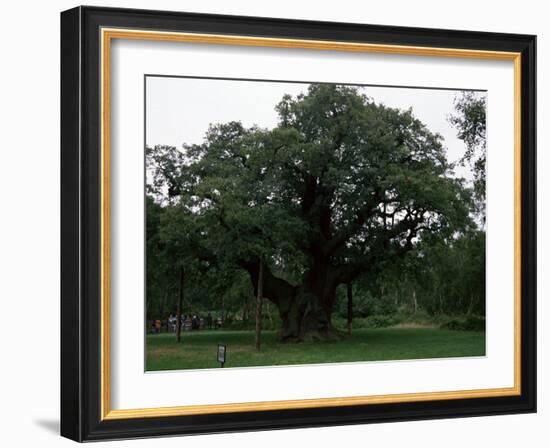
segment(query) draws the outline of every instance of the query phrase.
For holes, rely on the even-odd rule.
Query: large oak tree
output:
[[[197,257],[207,263],[231,264],[248,272],[253,286],[257,289],[260,259],[264,260],[263,295],[278,307],[282,322],[281,339],[289,341],[328,337],[332,331],[331,320],[338,285],[348,285],[359,277],[372,277],[381,267],[410,251],[425,233],[445,232],[450,236],[468,221],[468,193],[459,180],[452,178],[440,136],[429,131],[412,113],[375,104],[356,87],[315,84],[310,86],[306,94],[295,97],[285,96],[277,106],[279,122],[275,129],[245,128],[238,122],[212,125],[201,145],[184,145],[183,151],[167,147],[148,148],[148,164],[153,194],[157,200],[193,222],[193,245]]]

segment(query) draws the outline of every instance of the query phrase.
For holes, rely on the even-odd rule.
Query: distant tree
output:
[[[474,186],[475,198],[477,202],[479,211],[485,217],[486,174],[486,96],[477,92],[465,91],[455,98],[455,113],[449,117],[449,122],[458,130],[458,138],[464,141],[466,146],[466,150],[460,162],[463,166],[467,163],[472,167],[474,176]]]
[[[165,245],[160,236],[161,217],[165,209],[155,202],[151,196],[147,195],[146,200],[146,251],[147,255],[146,270],[146,313],[149,320],[160,318],[164,318],[171,310],[174,300],[176,284],[170,261],[166,256],[165,249]]]
[[[401,279],[399,284],[394,276],[395,285],[406,285],[406,290],[399,293],[400,300],[406,303],[408,297],[408,309],[413,311],[416,306],[431,314],[459,315],[464,314],[485,314],[485,232],[472,227],[464,232],[451,238],[443,238],[439,235],[432,235],[426,238],[400,263]],[[387,276],[383,280],[388,283],[391,277]]]

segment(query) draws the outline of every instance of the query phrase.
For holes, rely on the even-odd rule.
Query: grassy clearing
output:
[[[176,343],[174,334],[147,335],[146,370],[164,370],[214,368],[220,367],[216,360],[217,344],[221,343],[227,346],[226,367],[305,364],[316,363],[414,359],[473,356],[485,356],[485,333],[446,330],[430,328],[386,328],[384,329],[355,329],[353,334],[338,341],[286,344],[279,343],[275,331],[266,331],[262,333],[262,347],[259,352],[254,349],[254,333],[249,331],[202,331],[183,333],[181,343]]]

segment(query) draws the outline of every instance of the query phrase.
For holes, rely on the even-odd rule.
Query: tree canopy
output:
[[[286,340],[323,337],[330,333],[337,286],[358,280],[374,278],[392,263],[403,258],[429,236],[437,234],[442,242],[474,227],[470,215],[471,193],[462,180],[452,177],[441,136],[432,132],[411,113],[377,104],[355,87],[313,83],[306,93],[296,97],[284,96],[276,108],[280,122],[273,129],[247,128],[238,122],[211,125],[201,145],[183,145],[183,150],[164,146],[147,147],[148,205],[152,214],[159,208],[166,209],[158,225],[158,239],[172,251],[171,258],[199,270],[221,268],[248,273],[253,287],[257,287],[259,259],[265,260],[263,295],[277,306],[282,320],[281,337]],[[481,140],[471,137],[474,146]],[[464,139],[469,130],[464,124]]]

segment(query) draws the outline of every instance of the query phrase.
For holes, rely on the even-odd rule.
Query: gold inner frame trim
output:
[[[101,399],[100,411],[102,420],[193,415],[220,413],[311,408],[390,403],[510,396],[521,395],[521,53],[449,48],[427,47],[281,38],[271,38],[208,34],[149,31],[134,29],[101,28],[101,35],[101,248],[101,338],[100,342],[101,370]],[[353,52],[438,57],[448,57],[513,61],[514,65],[514,387],[502,388],[361,396],[217,404],[127,409],[111,409],[110,368],[110,163],[110,51],[112,39],[121,39],[226,45]]]

